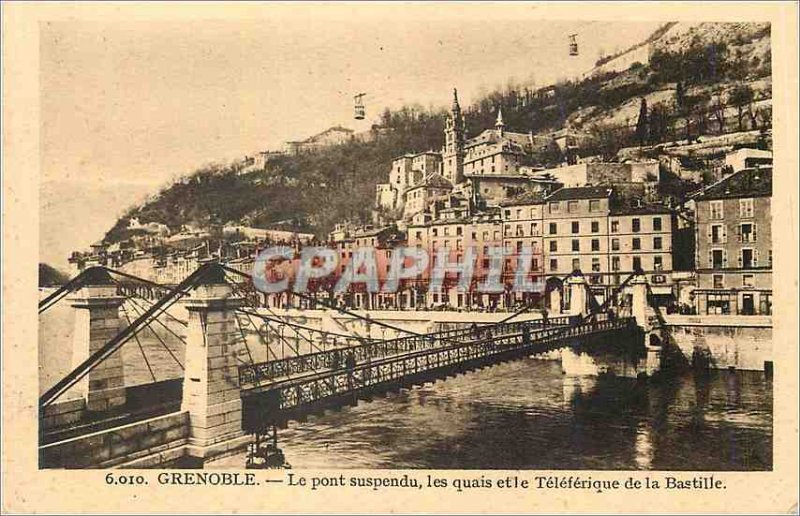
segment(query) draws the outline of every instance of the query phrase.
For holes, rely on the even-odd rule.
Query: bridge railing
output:
[[[378,358],[419,350],[436,348],[448,343],[479,339],[485,335],[502,335],[521,332],[523,326],[533,329],[543,327],[545,323],[542,319],[479,327],[475,330],[460,328],[441,331],[423,335],[414,335],[385,340],[375,340],[352,346],[347,346],[274,360],[239,366],[240,384],[249,384],[267,382],[297,374],[324,369],[334,369],[342,365],[346,355],[352,354],[354,361],[358,363]],[[575,320],[567,316],[549,318],[546,325],[561,327],[568,325]]]
[[[444,367],[454,366],[500,354],[527,353],[551,350],[553,345],[568,340],[628,328],[633,320],[628,318],[591,322],[563,328],[542,328],[530,333],[526,331],[479,340],[453,344],[432,349],[424,349],[359,364],[352,368],[328,371],[296,379],[289,379],[278,382],[267,389],[278,396],[278,409],[283,410],[295,408],[326,398],[346,394],[390,381],[401,382],[413,376]]]

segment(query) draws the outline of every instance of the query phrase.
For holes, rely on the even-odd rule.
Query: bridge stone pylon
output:
[[[237,327],[236,311],[244,302],[243,298],[234,296],[231,286],[225,282],[223,269],[213,269],[212,277],[195,287],[190,296],[182,302],[188,313],[184,385],[181,410],[189,412],[190,430],[189,455],[202,462],[229,454],[235,450],[246,445],[250,438],[242,432],[242,405],[239,381],[237,352],[241,343],[241,334]]]
[[[121,322],[119,308],[126,298],[117,295],[117,290],[108,272],[100,268],[87,271],[85,284],[68,299],[75,311],[72,361],[73,369],[82,363],[101,348],[121,330]],[[126,405],[125,377],[121,350],[117,350],[93,369],[72,388],[86,401],[86,409],[90,412],[102,412]]]
[[[577,315],[582,316],[587,314],[587,286],[585,278],[581,275],[573,275],[566,279],[564,284],[569,288],[569,307],[568,311],[569,315]]]
[[[647,295],[647,283],[646,278],[642,275],[637,275],[631,279],[629,286],[632,295],[631,300],[632,315],[635,319],[638,326],[647,331],[651,330],[647,310],[648,306]]]

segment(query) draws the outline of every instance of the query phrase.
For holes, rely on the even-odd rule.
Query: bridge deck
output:
[[[438,345],[368,360],[357,364],[353,367],[309,372],[293,377],[271,382],[267,385],[243,387],[245,406],[245,426],[255,427],[267,420],[284,420],[298,417],[297,413],[320,404],[343,402],[381,392],[382,388],[392,385],[412,383],[461,370],[560,348],[571,343],[613,332],[629,331],[636,327],[632,317],[567,326],[542,328],[526,323],[510,325],[515,331],[497,333],[488,338],[457,340],[447,340]]]
[[[347,356],[351,355],[354,362],[359,364],[376,359],[403,354],[418,350],[439,348],[444,345],[475,340],[483,336],[487,337],[520,333],[524,324],[531,330],[546,327],[564,327],[577,320],[569,317],[557,317],[546,320],[537,320],[484,326],[477,329],[455,329],[421,335],[413,335],[394,339],[366,341],[356,346],[345,346],[268,361],[239,366],[240,385],[244,388],[267,386],[277,381],[281,381],[310,371],[315,372],[340,368]]]

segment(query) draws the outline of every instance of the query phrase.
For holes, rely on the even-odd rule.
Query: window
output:
[[[476,232],[472,232],[471,235],[472,241],[477,240],[477,234]]]
[[[633,218],[632,221],[632,232],[637,233],[635,232],[640,232],[641,226],[641,222],[639,218]]]
[[[745,287],[754,287],[755,285],[754,279],[754,275],[752,274],[744,274],[742,277],[742,286]]]
[[[449,229],[450,229],[449,227],[445,227],[443,231],[444,231],[444,236],[449,236],[450,232]]]
[[[617,220],[612,220],[611,223],[611,232],[613,233],[617,233],[619,230],[619,221]]]
[[[599,231],[599,222],[597,221],[592,221],[591,224],[591,232],[594,233],[598,233]]]
[[[756,253],[754,249],[746,248],[741,249],[741,254],[739,258],[739,266],[743,268],[751,268],[756,266]]]
[[[532,236],[535,236],[539,234],[538,231],[538,223],[532,223],[530,226],[530,232]]]
[[[432,236],[438,236],[438,228],[433,228],[432,231]]]
[[[591,242],[591,250],[595,252],[599,251],[600,249],[600,240],[598,239],[592,239]]]
[[[596,212],[600,211],[600,201],[598,200],[590,200],[589,203],[589,211],[592,212]]]
[[[633,260],[633,270],[635,271],[639,271],[642,269],[641,264],[641,257],[635,256],[634,256],[632,260]]]
[[[724,254],[724,250],[716,249],[710,251],[711,257],[711,267],[714,269],[719,269],[724,267],[725,260]]]
[[[663,269],[663,257],[661,256],[655,256],[654,259],[654,270],[657,271],[662,271]]]
[[[495,241],[499,241],[500,239],[500,232],[499,230],[495,230],[494,233],[494,239]]]
[[[641,242],[640,238],[633,238],[632,241],[632,249],[635,250],[640,250],[641,248]]]
[[[517,209],[516,212],[516,218],[518,219],[522,218],[522,211],[521,209]]]
[[[555,223],[549,223],[549,234],[553,235],[557,234],[557,224]]]
[[[557,259],[551,259],[550,262],[550,270],[553,271],[557,271],[558,267],[558,264]]]
[[[549,248],[550,252],[557,252],[557,241],[554,240],[549,242]]]
[[[720,274],[714,274],[712,278],[713,280],[713,288],[718,289],[724,288],[724,282],[723,280],[724,276]]]
[[[568,201],[567,205],[567,209],[568,213],[576,213],[578,210],[578,205],[579,207],[578,201]]]
[[[511,210],[507,209],[506,211],[505,209],[505,217],[507,218],[511,218]]]
[[[579,258],[576,258],[572,259],[572,270],[575,271],[576,271],[580,270],[580,260]]]
[[[619,271],[620,269],[620,257],[616,256],[614,256],[611,261],[611,265],[612,271]]]
[[[739,241],[743,243],[751,243],[756,241],[755,223],[741,223],[738,229],[739,237]]]
[[[559,203],[557,202],[551,202],[549,205],[549,209],[550,213],[559,213]]]
[[[709,203],[710,209],[710,220],[723,220],[723,201],[712,201]]]
[[[754,210],[753,203],[753,198],[747,199],[739,199],[739,213],[741,218],[752,218]]]
[[[524,236],[524,232],[523,227],[522,225],[517,225],[516,228],[515,235],[519,237],[520,236]]]
[[[463,249],[462,245],[462,241],[463,240],[459,239],[457,240],[456,241],[456,248],[457,250],[461,250]]]
[[[421,231],[417,231],[416,234],[416,238],[417,240],[421,240],[422,238],[422,233]]]
[[[723,243],[726,241],[726,237],[725,226],[720,224],[712,224],[710,227],[711,233],[710,237],[711,243],[716,244]]]
[[[462,234],[462,229],[461,227],[457,227],[456,230],[456,234],[457,236],[461,236]]]
[[[662,237],[654,237],[653,242],[653,249],[658,250],[662,249]]]
[[[592,258],[592,271],[595,272],[600,272],[600,259],[598,258]]]
[[[516,251],[517,253],[521,253],[523,248],[523,241],[518,241],[516,245]]]
[[[613,238],[611,241],[612,250],[615,251],[619,251],[620,249],[620,243],[618,238]]]
[[[573,252],[578,252],[580,249],[579,240],[577,239],[573,239],[571,242],[571,248]]]
[[[571,224],[571,230],[572,234],[576,234],[579,233],[579,226],[580,226],[578,221],[573,221]]]
[[[652,221],[653,225],[653,230],[656,231],[661,231],[662,229],[662,221],[661,217],[654,217]]]
[[[530,218],[537,218],[536,211],[536,209],[535,208],[531,208],[530,211]]]

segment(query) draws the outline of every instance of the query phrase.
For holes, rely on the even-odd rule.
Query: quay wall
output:
[[[667,315],[665,319],[672,339],[689,363],[693,363],[693,358],[704,357],[708,360],[710,368],[723,369],[733,368],[741,370],[753,370],[762,371],[771,366],[773,360],[772,323],[772,316],[701,316]]]
[[[39,447],[40,468],[103,468],[116,467],[159,468],[168,467],[185,456],[189,435],[189,412],[182,411],[137,422],[45,445]]]

